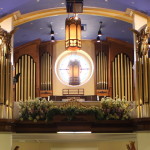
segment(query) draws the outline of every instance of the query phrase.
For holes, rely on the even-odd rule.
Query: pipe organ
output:
[[[107,60],[108,62],[107,57],[101,50],[96,57],[96,67],[97,65],[96,69],[97,68],[96,72],[97,72],[96,76],[97,82],[97,89],[99,90],[103,90],[108,89],[108,73],[107,75],[108,71]]]
[[[47,52],[45,52],[41,57],[41,72],[40,70],[41,78],[41,84],[40,82],[41,86],[41,90],[43,91],[44,90],[52,90],[52,71],[51,73],[52,67],[52,59],[51,55]]]
[[[0,27],[0,119],[5,118],[12,118],[12,105],[13,107],[12,100],[12,78],[13,80],[12,73],[12,66],[11,57],[12,53],[11,46],[11,38],[14,31],[14,30],[9,33],[8,32],[4,30]]]
[[[117,55],[112,63],[112,68],[113,72],[112,70],[113,86],[113,98],[125,99],[129,101],[132,101],[133,99],[133,83],[132,62],[129,57],[125,54],[122,53]]]
[[[148,55],[145,55],[140,58],[139,57],[138,67],[139,73],[138,78],[139,76],[138,80],[139,94],[139,101],[138,103],[140,116],[146,116],[146,117],[150,116],[150,109],[149,111],[150,105],[149,106],[150,100],[150,58],[148,58]]]
[[[25,55],[21,56],[18,60],[18,61],[15,65],[15,74],[21,73],[20,77],[18,78],[18,82],[16,84],[16,94],[15,92],[16,97],[16,101],[21,101],[19,100],[25,101],[30,99],[34,99],[35,97],[35,83],[36,85],[35,80],[36,80],[35,77],[36,68],[36,64],[31,56],[27,55]]]
[[[135,97],[137,106],[138,110],[137,108],[138,117],[150,117],[150,59],[148,56],[149,49],[148,44],[148,39],[150,36],[150,28],[146,26],[145,26],[139,31],[132,30],[135,34],[136,44],[136,49],[135,60],[136,60],[134,65],[135,65],[134,73],[135,75],[135,89],[136,93]]]

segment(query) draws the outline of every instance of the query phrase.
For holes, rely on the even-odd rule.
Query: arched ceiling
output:
[[[43,41],[47,41],[50,39],[49,35],[50,29],[48,26],[51,22],[55,33],[55,39],[58,40],[64,40],[65,38],[65,18],[69,15],[65,14],[61,14],[61,15],[56,14],[56,16],[51,16],[44,18],[43,18],[36,20],[30,21],[18,26],[19,28],[15,35],[15,46],[17,46],[25,43],[39,38]],[[87,25],[87,29],[86,31],[82,31],[82,39],[95,39],[97,36],[97,32],[99,28],[99,22],[102,21],[104,25],[102,29],[103,35],[102,39],[106,39],[104,38],[109,37],[120,39],[132,43],[132,34],[129,30],[129,28],[132,28],[132,24],[120,20],[119,21],[117,17],[115,18],[111,18],[103,16],[97,16],[97,14],[93,15],[93,14],[89,12],[88,14],[79,14],[80,19],[81,17],[82,24],[86,24]],[[19,0],[0,0],[0,16],[2,17],[19,10],[20,11],[22,15],[36,11],[53,8],[59,8],[57,7],[65,8],[65,0]],[[84,1],[83,5],[85,9],[89,7],[90,8],[95,7],[99,8],[110,9],[125,12],[127,8],[137,10],[148,15],[150,15],[150,0],[124,0],[126,1],[120,0],[84,0]]]

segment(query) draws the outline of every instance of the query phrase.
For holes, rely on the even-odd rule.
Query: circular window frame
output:
[[[81,50],[76,50],[78,51],[73,52],[75,51],[65,51],[60,54],[56,60],[55,65],[55,73],[57,78],[62,84],[73,87],[81,86],[88,82],[91,78],[93,74],[94,70],[94,64],[92,59],[89,54],[88,55],[85,51]],[[88,74],[90,74],[85,81],[78,85],[69,85],[69,83],[65,82],[62,78],[62,76],[61,78],[58,72],[59,70],[58,68],[63,59],[66,59],[64,58],[69,56],[67,55],[72,55],[74,53],[77,55],[84,57],[88,63],[89,67],[90,65],[90,71],[89,69],[90,73]]]

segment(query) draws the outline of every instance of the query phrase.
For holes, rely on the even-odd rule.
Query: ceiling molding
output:
[[[55,8],[53,9],[47,9],[36,11],[29,13],[25,14],[21,14],[19,18],[18,16],[18,19],[14,21],[14,26],[17,26],[31,21],[39,19],[48,17],[53,16],[68,14],[66,12],[66,8]],[[94,8],[88,7],[84,7],[83,13],[81,14],[94,15],[99,16],[103,16],[117,19],[130,23],[132,23],[132,17],[125,12],[109,9],[102,8],[98,8],[92,7]]]
[[[131,17],[135,16],[133,15],[136,14],[147,19],[150,19],[150,16],[146,15],[146,14],[139,11],[128,8],[126,9],[126,13],[130,15]]]
[[[1,18],[0,19],[0,23],[9,18],[13,17],[14,22],[15,20],[19,20],[18,19],[21,15],[20,11],[15,11],[17,12],[12,13]]]

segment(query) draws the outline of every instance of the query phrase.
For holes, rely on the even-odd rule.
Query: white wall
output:
[[[16,146],[20,146],[20,150],[127,150],[126,145],[127,144],[129,144],[129,142],[128,140],[124,140],[122,141],[107,141],[93,142],[89,141],[85,142],[55,142],[51,143],[47,142],[40,143],[36,142],[13,142],[13,149]],[[142,150],[146,150],[148,149],[144,149]]]
[[[10,133],[0,133],[0,150],[11,150],[12,144],[12,134]]]
[[[95,80],[94,73],[91,78],[88,82],[81,86],[72,87],[62,84],[58,79],[56,75],[54,70],[53,71],[53,95],[62,95],[62,89],[71,89],[84,88],[85,95],[95,95],[95,88],[94,84]],[[87,53],[89,54],[93,61],[95,67],[95,51],[94,42],[93,42],[90,40],[83,40],[82,43],[82,47],[81,49]],[[55,65],[55,62],[57,58],[61,53],[65,51],[65,41],[57,41],[55,45],[54,44],[53,55],[53,65]],[[54,66],[52,67],[54,68]]]

